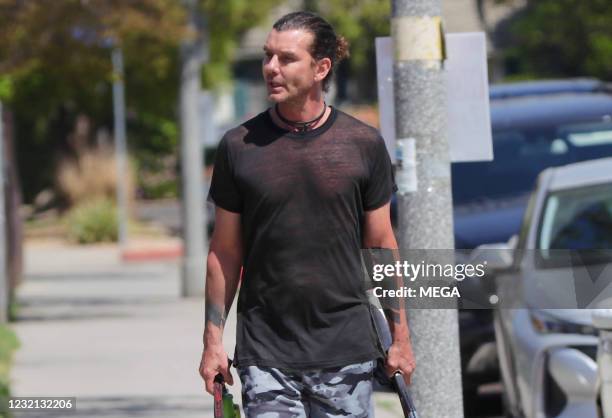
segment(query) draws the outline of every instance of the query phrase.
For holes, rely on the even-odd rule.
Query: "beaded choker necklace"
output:
[[[303,121],[292,121],[283,117],[279,110],[278,104],[275,105],[275,112],[282,122],[292,127],[297,130],[297,132],[303,133],[307,131],[312,127],[317,124],[317,123],[324,115],[327,109],[326,101],[324,103],[323,109],[320,115],[311,120],[302,122]]]

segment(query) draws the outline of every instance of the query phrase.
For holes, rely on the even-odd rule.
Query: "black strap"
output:
[[[322,111],[320,115],[309,121],[292,121],[283,117],[280,111],[278,103],[275,106],[275,111],[278,116],[282,122],[294,128],[299,132],[305,132],[317,123],[324,115],[327,109],[326,101],[324,102],[324,106]]]
[[[371,317],[373,322],[378,339],[378,344],[386,354],[392,342],[392,338],[388,323],[385,317],[378,308],[370,303],[368,303],[370,310]],[[418,418],[417,412],[401,373],[396,372],[390,380],[391,385],[396,392],[398,394],[404,415],[407,418]],[[383,370],[379,370],[379,374],[383,374],[386,378],[386,372],[384,371],[384,364],[378,364],[378,367],[382,368]],[[383,383],[387,382],[379,382]]]

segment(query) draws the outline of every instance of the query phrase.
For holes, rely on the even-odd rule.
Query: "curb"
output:
[[[169,261],[176,260],[182,257],[183,253],[182,245],[176,244],[178,245],[158,248],[135,248],[123,250],[120,255],[121,260],[125,262],[156,261]]]

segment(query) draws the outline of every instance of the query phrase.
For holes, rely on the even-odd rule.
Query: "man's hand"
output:
[[[229,359],[223,347],[219,345],[205,348],[203,352],[199,368],[199,372],[205,383],[206,391],[213,396],[213,385],[215,376],[220,373],[223,377],[225,382],[230,385],[233,385],[233,379],[229,367]]]
[[[414,370],[415,370],[416,364],[411,344],[409,339],[404,339],[406,340],[394,341],[388,350],[386,366],[386,371],[391,378],[395,372],[400,371],[407,385],[411,384],[411,377]]]

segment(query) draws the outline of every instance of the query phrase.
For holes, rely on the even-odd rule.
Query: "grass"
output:
[[[6,325],[0,325],[0,417],[11,417],[10,411],[6,410],[8,399],[10,396],[10,369],[14,352],[19,347],[19,343],[16,336],[13,331],[9,329]]]
[[[28,220],[24,223],[24,235],[26,240],[33,240],[70,241],[69,236],[69,232],[70,226],[68,214],[61,215],[56,211],[49,213],[42,217]],[[168,231],[163,227],[154,223],[142,222],[131,219],[128,222],[128,239],[137,238],[162,238],[168,236]]]

